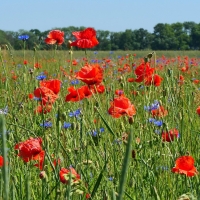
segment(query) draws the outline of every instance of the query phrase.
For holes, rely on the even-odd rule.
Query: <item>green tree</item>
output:
[[[192,49],[199,50],[200,48],[200,24],[196,24],[196,25],[192,27],[191,32],[191,45]]]
[[[110,34],[110,33],[109,31],[105,31],[97,30],[97,38],[99,42],[99,44],[93,49],[98,50],[111,50]]]
[[[8,43],[8,39],[6,33],[2,30],[0,30],[0,45],[3,45]]]
[[[153,36],[154,36],[153,41],[151,45],[152,49],[155,50],[176,50],[178,47],[178,42],[173,31],[173,28],[168,24],[159,23],[154,27],[154,31]]]
[[[134,38],[133,31],[129,29],[128,29],[126,30],[124,31],[126,32],[123,32],[120,38],[120,44],[119,48],[123,50],[133,50],[133,40]]]
[[[120,50],[120,37],[121,39],[122,32],[112,32],[111,31],[110,36],[111,50]]]
[[[141,28],[137,30],[134,30],[133,32],[133,36],[132,41],[134,51],[135,50],[139,50],[150,49],[151,47],[152,38],[153,38],[152,34],[151,34],[146,30],[142,28]]]
[[[190,40],[190,36],[185,32],[183,23],[182,23],[176,22],[178,23],[173,23],[171,26],[173,30],[175,36],[177,40],[176,42],[177,44],[176,49],[181,50],[189,50],[190,48],[189,44]]]

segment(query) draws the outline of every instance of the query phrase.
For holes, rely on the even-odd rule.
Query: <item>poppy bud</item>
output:
[[[134,150],[132,150],[132,158],[135,159],[136,157],[136,151]]]
[[[120,83],[123,79],[122,75],[121,78],[120,76],[118,80]]]
[[[40,179],[44,179],[47,178],[46,172],[45,171],[41,171],[39,175]]]
[[[129,120],[129,124],[133,124],[134,120],[133,117],[129,117],[128,122]]]
[[[148,59],[152,58],[152,57],[154,53],[153,51],[151,54],[150,52],[147,56],[147,58],[150,58]]]
[[[33,69],[29,69],[29,74],[31,74],[32,75],[34,71]]]
[[[124,87],[124,83],[120,83],[120,85],[123,89]]]
[[[67,44],[67,47],[70,49],[72,49],[71,43],[73,43],[69,40]]]

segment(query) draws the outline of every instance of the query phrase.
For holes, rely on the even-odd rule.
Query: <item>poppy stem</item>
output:
[[[69,51],[70,57],[70,74],[72,71],[72,54],[73,54],[72,50]]]
[[[87,60],[87,52],[85,48],[85,54]]]
[[[154,52],[154,68],[156,68],[156,52]]]
[[[26,41],[24,39],[23,43],[24,47],[23,45],[23,56],[24,58],[23,63],[25,60],[25,51],[26,45]]]
[[[54,54],[53,58],[55,59],[56,49],[57,51],[57,46],[56,44],[54,50]]]

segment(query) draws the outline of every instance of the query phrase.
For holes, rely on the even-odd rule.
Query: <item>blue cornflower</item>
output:
[[[25,41],[29,39],[29,35],[21,35],[17,37],[19,38],[17,39]]]
[[[140,85],[138,89],[143,90],[145,88],[144,85]]]
[[[152,123],[157,126],[162,126],[163,123],[162,120],[157,120],[153,118],[149,118],[148,120],[151,124]]]
[[[75,110],[77,111],[71,112],[69,113],[69,117],[74,117],[79,118],[77,117],[81,114],[81,110],[79,109]]]
[[[49,128],[52,127],[52,122],[47,121],[42,123],[39,125],[45,128]]]
[[[149,118],[148,121],[151,123],[153,123],[157,120],[153,118]]]
[[[33,99],[33,100],[37,101],[41,101],[41,98],[39,98],[34,96]]]
[[[92,59],[91,62],[94,63],[99,63],[99,60],[95,59]],[[101,62],[101,61],[100,60],[100,62]]]
[[[71,123],[67,122],[64,122],[63,128],[67,129],[71,127]]]
[[[23,66],[21,64],[17,64],[18,69],[19,68]]]
[[[115,52],[111,51],[110,50],[110,54],[113,54]]]
[[[154,125],[159,126],[159,127],[163,125],[163,122],[160,120],[156,120],[154,123]]]
[[[97,131],[93,130],[91,133],[91,134],[93,137],[97,137],[98,134]]]
[[[160,106],[159,102],[156,100],[155,99],[154,103],[149,106],[144,106],[144,109],[147,111],[151,111],[159,108]]]
[[[105,129],[104,128],[100,128],[100,131],[101,133],[105,131]]]
[[[113,181],[113,177],[109,177],[108,179],[109,181]]]
[[[95,56],[97,54],[99,53],[96,51],[94,51]]]
[[[6,108],[0,109],[0,114],[4,115],[8,114],[8,106],[4,107]]]
[[[46,75],[41,74],[35,77],[37,78],[35,79],[40,80],[44,80],[46,77]]]
[[[79,84],[79,80],[75,79],[77,80],[72,80],[71,83],[73,85]]]

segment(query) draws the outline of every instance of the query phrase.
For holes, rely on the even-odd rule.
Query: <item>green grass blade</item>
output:
[[[119,187],[118,195],[117,200],[121,200],[123,199],[123,195],[126,181],[126,177],[129,163],[131,152],[132,144],[131,146],[132,140],[132,129],[131,127],[131,131],[129,135],[128,142],[125,155],[123,163],[123,167],[122,168],[120,180]]]
[[[103,176],[103,172],[105,171],[107,163],[107,161],[106,161],[104,166],[100,174],[99,175],[94,187],[92,192],[91,195],[91,200],[93,198],[99,186]]]
[[[103,121],[105,125],[112,135],[115,136],[115,134],[111,127],[109,125],[101,114],[98,109],[96,109],[98,113]]]
[[[8,166],[7,151],[6,136],[5,121],[4,117],[0,115],[0,133],[2,136],[2,150],[4,161],[3,172],[4,188],[4,199],[7,200],[9,199],[9,188],[8,171]]]

